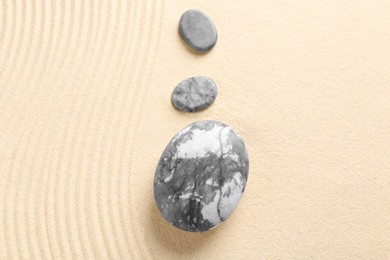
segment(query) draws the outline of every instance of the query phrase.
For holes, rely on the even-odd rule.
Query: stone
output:
[[[179,33],[184,41],[186,42],[189,47],[198,52],[206,52],[212,49],[215,45],[217,41],[217,32],[216,27],[214,23],[207,15],[202,12],[198,10],[187,10],[181,17],[179,24]]]
[[[203,110],[209,107],[214,101],[217,95],[217,87],[214,81],[206,77],[198,76],[196,77],[188,78],[177,85],[172,94],[171,100],[174,107],[179,110],[185,112],[194,112]]]
[[[209,230],[226,220],[237,206],[244,191],[247,182],[249,165],[248,156],[245,145],[242,139],[231,127],[219,122],[206,120],[193,123],[177,133],[166,147],[158,163],[154,179],[154,197],[160,212],[167,221],[176,227],[186,231],[196,232]]]

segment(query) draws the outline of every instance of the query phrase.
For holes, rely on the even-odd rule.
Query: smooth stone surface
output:
[[[157,167],[154,179],[154,194],[156,202],[161,213],[168,222],[181,229],[194,232],[201,231],[206,231],[226,220],[236,207],[244,191],[248,176],[249,163],[246,148],[244,142],[233,129],[226,125],[215,121],[199,121],[188,126],[176,134],[164,150]]]
[[[204,52],[208,51],[212,49],[216,43],[217,39],[217,32],[216,27],[214,23],[207,15],[202,12],[198,10],[187,10],[182,16],[179,23],[179,32],[184,41],[194,50],[198,52]]]
[[[206,77],[199,76],[186,79],[177,85],[172,94],[171,100],[174,107],[179,110],[185,112],[194,112],[203,110],[209,107],[214,101],[217,95],[217,87],[214,81]]]

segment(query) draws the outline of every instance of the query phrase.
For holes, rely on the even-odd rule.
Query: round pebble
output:
[[[207,15],[202,12],[198,10],[187,10],[181,17],[179,24],[179,32],[184,41],[186,42],[189,47],[198,52],[206,52],[212,49],[216,43],[217,39],[217,31],[214,23]]]
[[[248,176],[249,163],[246,148],[244,142],[232,128],[222,123],[214,121],[198,121],[186,127],[175,135],[165,149],[159,161],[154,178],[154,194],[157,205],[164,218],[174,226],[183,230],[193,232],[206,231],[215,227],[228,218],[238,204],[245,188]]]
[[[200,76],[189,78],[183,81],[176,86],[172,94],[171,100],[174,107],[180,111],[187,112],[194,112],[203,110],[209,107],[214,101],[217,95],[217,87],[214,81],[209,78]]]

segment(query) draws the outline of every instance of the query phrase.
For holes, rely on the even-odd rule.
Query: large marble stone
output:
[[[194,232],[201,231],[206,231],[226,220],[236,207],[244,191],[248,176],[249,163],[246,148],[244,142],[234,130],[225,124],[214,121],[199,121],[188,126],[176,134],[164,150],[157,167],[154,179],[154,194],[157,205],[161,213],[168,222],[181,229]]]
[[[179,110],[185,112],[194,112],[203,110],[209,107],[214,101],[217,95],[217,87],[214,81],[207,77],[197,76],[185,80],[178,84],[174,90],[172,94],[171,100],[174,107]]]
[[[217,32],[216,27],[214,23],[207,15],[202,12],[198,10],[187,10],[182,16],[179,22],[179,32],[184,41],[186,42],[189,47],[198,52],[206,52],[212,49],[216,43],[217,39]]]

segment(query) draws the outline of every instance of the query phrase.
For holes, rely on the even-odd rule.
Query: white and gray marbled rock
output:
[[[243,141],[234,130],[225,124],[214,121],[199,121],[188,126],[176,134],[164,150],[157,167],[154,179],[154,194],[157,205],[161,213],[168,222],[181,229],[194,232],[201,231],[206,231],[226,220],[236,207],[244,191],[248,176],[249,163],[246,148]]]
[[[217,87],[214,81],[206,77],[198,76],[196,77],[188,78],[177,85],[172,94],[171,100],[174,107],[179,110],[185,112],[194,112],[203,110],[209,107],[214,101],[217,95]]]
[[[181,17],[179,24],[179,32],[184,41],[189,45],[189,47],[198,52],[206,52],[212,49],[216,43],[217,39],[217,32],[216,27],[214,23],[207,15],[202,12],[198,10],[187,10]]]

